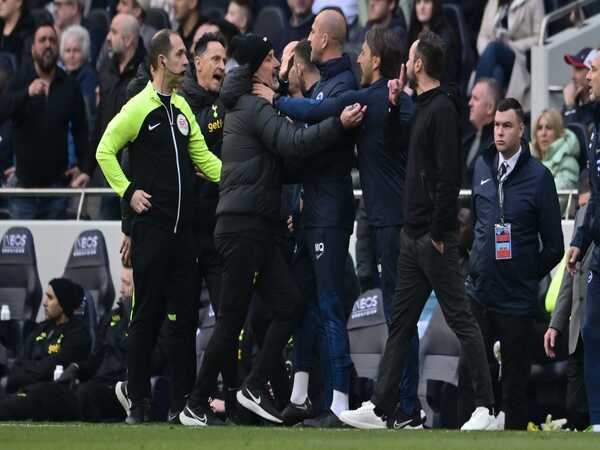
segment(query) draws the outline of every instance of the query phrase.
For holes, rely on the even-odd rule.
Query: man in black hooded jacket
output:
[[[267,379],[294,328],[301,303],[300,295],[275,236],[283,224],[280,217],[284,157],[307,157],[331,147],[343,135],[343,129],[358,125],[362,119],[364,108],[348,107],[339,117],[333,117],[311,127],[297,129],[286,119],[280,116],[266,101],[251,94],[253,80],[277,89],[277,76],[279,65],[269,40],[254,35],[245,35],[234,40],[234,54],[242,66],[228,73],[220,96],[227,109],[222,152],[222,167],[215,234],[215,243],[223,264],[222,289],[216,327],[207,348],[196,384],[180,419],[184,425],[207,426],[221,423],[209,407],[208,400],[215,388],[218,373],[222,371],[225,388],[235,387],[234,372],[223,365],[233,361],[238,336],[246,318],[252,292],[256,288],[265,302],[273,311],[273,317],[255,365],[236,397],[241,406],[272,422],[281,423],[280,413],[274,406],[267,388]]]

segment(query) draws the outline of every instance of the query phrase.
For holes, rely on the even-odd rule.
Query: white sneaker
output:
[[[496,429],[496,418],[492,415],[490,413],[489,409],[485,407],[477,407],[473,413],[471,417],[461,428],[462,431],[473,431],[492,430]]]
[[[498,431],[504,431],[505,429],[505,413],[502,411],[500,411],[496,417],[496,427]]]
[[[375,414],[374,410],[375,406],[372,402],[368,401],[363,403],[361,407],[355,410],[342,411],[338,418],[343,422],[355,428],[364,429],[386,429],[386,422],[381,418]]]

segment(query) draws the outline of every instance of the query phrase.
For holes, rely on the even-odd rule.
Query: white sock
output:
[[[293,387],[290,399],[291,403],[299,405],[303,404],[307,400],[308,393],[309,373],[300,371],[294,374],[294,378]]]
[[[600,424],[594,424],[596,425],[592,425],[592,431],[595,432],[600,432]]]
[[[333,397],[330,409],[336,416],[340,415],[342,411],[345,411],[349,409],[349,398],[348,394],[335,390],[333,392]]]

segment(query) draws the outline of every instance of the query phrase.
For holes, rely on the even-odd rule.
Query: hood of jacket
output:
[[[321,76],[321,82],[325,81],[334,77],[340,73],[348,70],[352,70],[352,65],[350,57],[346,54],[344,54],[338,58],[332,59],[324,63],[317,65]]]
[[[193,111],[195,111],[211,105],[215,102],[218,97],[218,93],[209,92],[198,84],[193,67],[191,64],[186,72],[180,92],[189,104]]]
[[[221,91],[220,96],[224,106],[228,109],[232,109],[236,104],[240,97],[251,93],[252,89],[252,81],[249,67],[246,64],[235,68],[226,74]]]

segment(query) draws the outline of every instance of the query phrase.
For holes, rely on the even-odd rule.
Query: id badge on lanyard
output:
[[[511,228],[511,224],[503,223],[505,224],[495,224],[495,256],[496,260],[508,260],[512,259],[512,247]]]

